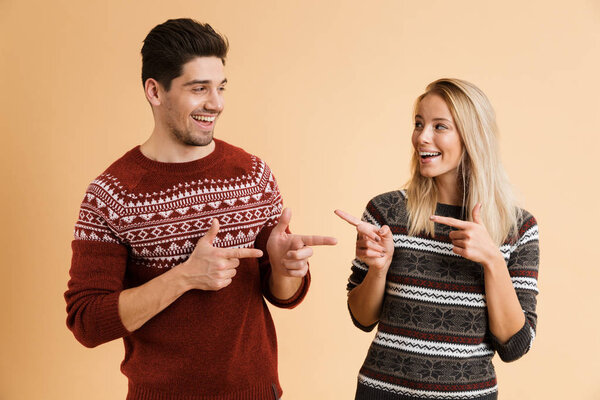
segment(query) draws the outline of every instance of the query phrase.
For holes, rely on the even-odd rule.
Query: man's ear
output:
[[[145,95],[147,99],[152,106],[159,106],[161,103],[160,93],[159,93],[162,89],[160,86],[159,82],[152,78],[148,78],[144,84]]]

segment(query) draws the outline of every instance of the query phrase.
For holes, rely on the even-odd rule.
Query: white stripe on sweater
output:
[[[535,278],[527,277],[511,277],[511,280],[515,289],[518,289],[531,290],[537,293],[539,293],[539,291],[537,285],[537,281]]]
[[[463,306],[482,307],[486,307],[486,302],[483,294],[460,292],[447,291],[400,284],[391,282],[387,282],[387,286],[386,293],[394,296],[432,303]]]
[[[453,252],[452,253],[453,244],[431,239],[429,239],[413,236],[409,236],[401,234],[393,234],[394,246],[397,248],[405,248],[430,252],[457,257],[461,257]]]
[[[360,383],[366,386],[387,391],[402,395],[409,396],[420,399],[447,399],[466,400],[479,398],[497,391],[497,385],[486,389],[457,392],[442,392],[421,390],[409,388],[378,380],[359,374],[358,379]]]
[[[470,345],[421,340],[407,337],[399,335],[395,335],[382,332],[377,332],[373,342],[383,346],[393,348],[413,353],[456,358],[467,358],[481,356],[494,355],[493,349],[485,342],[477,345]]]

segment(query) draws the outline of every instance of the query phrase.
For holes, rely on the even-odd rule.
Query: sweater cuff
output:
[[[348,310],[353,323],[356,327],[365,332],[369,332],[373,330],[378,323],[378,321],[370,325],[366,326],[361,324],[354,316],[350,307],[349,303],[347,303]]]
[[[510,338],[507,342],[503,344],[490,332],[490,338],[493,346],[496,350],[502,361],[507,362],[515,361],[526,353],[527,353],[531,345],[532,335],[530,326],[527,320],[526,320],[522,328]]]
[[[269,276],[267,275],[265,282],[266,289],[265,292],[265,296],[270,303],[277,307],[282,308],[286,308],[290,309],[295,307],[302,302],[307,293],[311,280],[310,269],[303,278],[300,286],[294,294],[293,296],[288,299],[284,300],[279,299],[274,296],[271,292],[268,284]]]
[[[98,331],[98,335],[106,342],[126,336],[132,333],[128,331],[123,324],[118,311],[119,299],[121,290],[105,295],[102,302],[99,306],[98,313],[94,313],[97,315],[97,323],[96,327]]]

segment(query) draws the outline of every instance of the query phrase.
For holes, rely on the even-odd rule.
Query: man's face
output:
[[[181,75],[172,80],[169,92],[162,90],[161,106],[157,111],[162,125],[172,134],[174,139],[183,144],[191,146],[206,146],[212,142],[214,128],[217,119],[224,107],[224,101],[223,94],[227,80],[224,75],[224,67],[221,59],[217,57],[198,57],[184,64]]]

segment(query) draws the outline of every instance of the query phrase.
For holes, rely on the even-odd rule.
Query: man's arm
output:
[[[240,263],[239,258],[256,258],[262,256],[262,251],[257,249],[246,249],[242,248],[226,249],[213,247],[212,242],[216,238],[219,228],[218,219],[213,219],[212,224],[207,232],[198,242],[189,259],[161,275],[138,287],[122,291],[119,298],[119,314],[123,324],[129,332],[139,328],[149,320],[167,307],[185,292],[192,289],[209,290],[219,290],[229,285],[236,274],[236,269]]]
[[[71,279],[68,290],[65,294],[68,306],[68,325],[80,342],[86,346],[93,347],[105,342],[124,336],[137,329],[172,303],[189,289],[218,290],[229,285],[236,273],[240,258],[255,257],[262,257],[262,251],[255,249],[224,249],[213,247],[212,243],[219,230],[219,223],[215,218],[208,232],[201,238],[189,259],[168,271],[138,287],[123,290],[123,280],[127,255],[125,247],[110,243],[103,257],[91,254],[75,263],[76,255],[86,254],[86,246],[103,246],[95,243],[74,243],[74,262],[71,269]],[[85,246],[76,251],[75,246]]]

